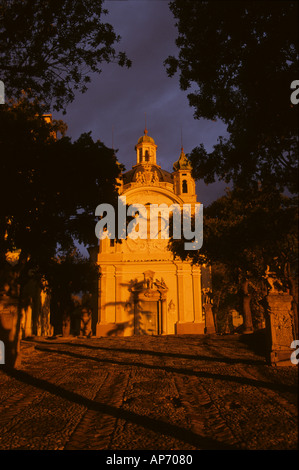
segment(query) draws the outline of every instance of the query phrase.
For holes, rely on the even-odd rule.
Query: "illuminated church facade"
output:
[[[100,240],[97,262],[100,270],[98,293],[98,315],[96,327],[96,337],[115,335],[125,336],[145,334],[149,335],[180,334],[202,334],[206,331],[202,303],[202,267],[189,262],[176,259],[168,246],[168,240],[161,238],[133,239],[128,237],[122,240],[111,240],[107,238]],[[157,145],[145,128],[144,135],[140,137],[135,147],[136,153],[136,163],[132,169],[121,174],[119,192],[120,196],[126,196],[126,205],[141,203],[147,208],[152,204],[178,204],[181,208],[184,203],[193,206],[197,201],[195,182],[191,174],[192,168],[182,148],[178,161],[173,164],[173,173],[163,170],[156,161]]]

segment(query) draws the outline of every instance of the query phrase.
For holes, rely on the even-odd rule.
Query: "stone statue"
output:
[[[84,336],[89,337],[92,335],[91,323],[92,321],[92,315],[90,310],[85,308],[82,308],[81,316],[80,321],[80,336]]]
[[[155,183],[159,182],[159,177],[157,173],[158,172],[154,172],[152,180],[153,183]]]
[[[212,297],[211,299],[212,294],[210,289],[209,287],[207,288],[203,288],[202,290],[203,298],[202,300],[203,304],[211,304],[212,302]]]
[[[136,182],[139,183],[144,183],[145,180],[144,175],[140,170],[136,175]]]
[[[275,272],[271,272],[270,269],[270,268],[267,264],[267,269],[266,269],[264,277],[269,286],[268,290],[268,294],[276,294],[283,293],[283,287],[282,283],[278,280]]]

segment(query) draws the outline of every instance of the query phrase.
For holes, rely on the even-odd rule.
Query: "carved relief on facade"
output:
[[[139,239],[132,239],[128,238],[123,242],[123,247],[124,251],[126,251],[134,253],[153,254],[157,252],[161,253],[161,251],[166,250],[168,245],[168,240],[162,239],[145,239],[147,240]]]
[[[151,171],[151,168],[145,168],[144,171],[139,171],[136,173],[135,182],[139,184],[152,185],[159,183],[159,176],[157,172],[158,171]]]
[[[130,291],[131,292],[139,296],[142,295],[142,297],[151,298],[156,298],[165,299],[168,289],[164,280],[162,276],[160,280],[158,279],[154,279],[154,272],[149,270],[149,271],[144,272],[144,279],[138,282],[137,280],[131,282]]]

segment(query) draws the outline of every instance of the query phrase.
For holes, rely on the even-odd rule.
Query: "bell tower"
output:
[[[180,156],[178,161],[174,163],[173,167],[174,171],[173,173],[174,189],[175,194],[181,197],[185,203],[191,203],[196,202],[195,182],[191,174],[192,170],[192,167],[190,162],[186,156],[182,146]]]
[[[145,127],[144,134],[144,135],[139,138],[137,143],[135,147],[137,159],[137,165],[140,164],[148,164],[148,163],[157,165],[156,164],[156,154],[157,146],[155,143],[154,139],[152,137],[148,136],[148,132],[146,128]]]

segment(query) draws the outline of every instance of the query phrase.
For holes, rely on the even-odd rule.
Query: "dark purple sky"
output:
[[[225,135],[225,126],[218,122],[193,119],[193,109],[188,105],[187,92],[180,91],[178,74],[172,78],[168,77],[163,62],[170,55],[177,55],[175,40],[177,36],[175,21],[166,0],[105,1],[104,5],[110,13],[104,17],[104,21],[112,24],[116,33],[122,37],[117,49],[125,52],[132,61],[131,69],[122,68],[115,64],[103,64],[101,75],[94,75],[88,90],[85,94],[78,94],[72,104],[67,107],[67,114],[63,116],[55,112],[53,118],[62,118],[68,125],[68,134],[74,141],[81,133],[91,131],[94,139],[100,139],[107,147],[112,147],[112,134],[115,149],[119,149],[117,155],[118,159],[129,170],[136,162],[134,147],[145,128],[145,112],[147,123],[148,134],[155,139],[157,146],[157,161],[165,170],[172,171],[172,165],[179,157],[181,145],[181,127],[185,153],[191,152],[194,147],[203,143],[209,151],[217,141],[218,135]],[[225,184],[206,185],[200,181],[197,185],[198,201],[206,205],[224,193]]]

